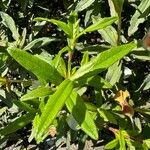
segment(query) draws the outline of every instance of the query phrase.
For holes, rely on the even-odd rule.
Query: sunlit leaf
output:
[[[38,17],[33,20],[35,21],[46,21],[52,23],[56,25],[61,29],[68,35],[71,36],[71,32],[70,29],[66,23],[62,21],[58,20],[45,18]]]
[[[104,121],[109,122],[116,124],[117,124],[117,121],[113,115],[109,110],[102,109],[98,109],[98,111],[100,115],[104,120]]]
[[[25,68],[33,73],[42,81],[47,82],[51,82],[57,84],[61,83],[62,79],[61,75],[57,72],[57,70],[45,61],[35,56],[30,54],[27,52],[17,48],[9,48],[8,51],[11,56],[21,65]]]
[[[18,32],[14,21],[11,16],[10,16],[7,14],[3,12],[0,12],[1,18],[2,18],[2,22],[5,26],[11,30],[13,38],[16,40],[18,40],[20,36]]]
[[[96,0],[80,0],[77,4],[76,9],[75,7],[75,11],[81,11],[87,8],[91,5],[92,5],[92,3]]]
[[[150,1],[148,0],[142,0],[140,4],[137,8],[136,11],[132,17],[130,21],[130,25],[128,29],[128,35],[130,36],[135,32],[139,29],[138,28],[139,24],[143,23],[148,15],[149,15],[150,9]]]
[[[87,134],[92,138],[96,140],[98,139],[98,134],[96,126],[93,119],[91,115],[88,111],[85,104],[84,103],[82,99],[77,93],[78,92],[73,91],[68,99],[67,98],[66,105],[67,107],[69,111],[70,111],[74,118],[77,122],[83,131]]]
[[[88,32],[91,32],[99,30],[104,28],[110,25],[117,20],[117,17],[106,17],[104,18],[99,20],[90,26],[88,27],[78,34],[77,38],[78,38],[82,35]]]
[[[33,90],[22,96],[20,100],[23,101],[28,101],[26,100],[34,99],[40,97],[45,97],[52,94],[53,92],[51,88],[47,87],[38,87],[38,88]]]
[[[71,93],[73,89],[73,82],[67,79],[61,83],[58,88],[56,92],[49,98],[47,103],[44,108],[40,117],[37,127],[37,129],[35,129],[36,133],[35,139],[36,137],[37,142],[41,142],[47,135],[48,129],[50,125],[56,116],[62,108],[64,105],[66,100],[67,100]]]
[[[84,77],[88,77],[92,76],[101,72],[107,68],[118,60],[120,59],[131,51],[135,46],[135,44],[133,43],[128,43],[130,44],[126,44],[116,47],[114,47],[108,50],[101,53],[96,57],[86,64],[79,68],[76,72],[71,78],[72,80],[76,80],[82,77],[82,78]]]
[[[118,139],[115,139],[111,141],[105,145],[105,149],[112,149],[116,147],[119,143]]]
[[[39,48],[43,46],[47,45],[53,41],[57,41],[58,39],[55,38],[43,37],[41,38],[36,39],[31,42],[26,46],[25,45],[24,50],[29,50],[33,48],[34,49],[35,48]]]

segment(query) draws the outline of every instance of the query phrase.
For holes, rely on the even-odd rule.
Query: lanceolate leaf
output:
[[[100,115],[104,120],[104,121],[108,122],[108,121],[112,123],[117,124],[117,120],[116,119],[111,112],[111,111],[103,109],[98,109],[98,111]]]
[[[19,39],[20,36],[17,30],[14,20],[11,18],[13,17],[11,17],[7,14],[3,12],[0,12],[1,18],[2,18],[2,22],[5,26],[11,30],[13,38],[16,40]]]
[[[80,126],[82,130],[92,138],[96,140],[98,139],[98,132],[96,126],[94,122],[94,120],[91,115],[88,111],[85,104],[84,103],[82,99],[77,93],[76,91],[73,91],[68,99],[67,98],[66,105],[68,109],[71,113]]]
[[[84,34],[88,32],[92,32],[97,30],[102,29],[110,25],[117,20],[117,17],[106,17],[102,19],[101,19],[95,23],[85,29],[80,33],[79,34],[77,37],[77,38]]]
[[[117,32],[113,26],[109,26],[103,29],[97,31],[101,34],[101,35],[104,40],[113,46],[117,46],[117,39],[118,37]],[[98,16],[93,18],[93,23],[96,23],[98,19],[102,19]]]
[[[36,39],[31,42],[26,46],[25,46],[24,50],[28,50],[34,48],[39,48],[48,44],[53,41],[57,41],[57,39],[55,38],[44,37]]]
[[[80,2],[78,2],[77,7],[76,5],[75,11],[81,11],[85,9],[91,5],[95,0],[80,0]]]
[[[112,65],[109,67],[107,72],[106,75],[105,79],[112,85],[114,85],[118,82],[119,82],[122,72],[121,68],[122,64],[120,62],[120,65],[118,60],[117,62]]]
[[[140,4],[137,8],[136,12],[135,13],[132,17],[130,23],[130,25],[128,29],[128,35],[131,36],[136,30],[137,32],[138,26],[139,24],[144,22],[146,18],[149,14],[150,10],[150,1],[148,0],[142,0]]]
[[[7,135],[17,131],[18,130],[22,128],[31,122],[35,115],[34,113],[30,113],[26,114],[22,116],[19,118],[18,118],[14,121],[10,123],[9,124],[9,125],[0,130],[0,135]]]
[[[46,82],[51,82],[57,84],[61,83],[62,79],[61,75],[57,72],[57,70],[45,61],[37,57],[32,55],[27,52],[20,49],[14,48],[9,48],[8,51],[11,56],[21,65],[28,70],[35,74],[40,80],[45,82],[48,83]]]
[[[142,91],[150,89],[150,74],[148,75],[147,76],[144,80],[142,84],[138,90],[144,90]]]
[[[104,29],[98,31],[106,42],[107,42],[113,46],[116,46],[117,44],[117,39],[118,37],[117,32],[113,26],[109,26]]]
[[[122,150],[126,150],[126,145],[124,144],[126,144],[125,141],[125,140],[122,130],[119,130],[118,139],[119,139],[120,149]]]
[[[68,26],[65,22],[53,19],[50,19],[38,17],[33,20],[35,21],[46,21],[52,23],[56,25],[61,29],[68,35],[70,36],[71,34],[70,28]]]
[[[13,101],[16,106],[17,106],[21,109],[26,111],[30,113],[36,113],[36,110],[28,104],[24,102],[22,102],[19,100],[15,100]]]
[[[101,72],[107,68],[118,60],[120,59],[131,51],[135,46],[135,44],[133,43],[128,43],[130,44],[126,44],[116,47],[114,47],[108,50],[101,53],[96,57],[86,64],[79,68],[76,72],[71,78],[71,80],[76,80],[82,77],[90,77]]]
[[[124,1],[124,0],[110,0],[113,2],[115,10],[119,17],[121,14],[122,9]]]
[[[105,149],[112,149],[116,147],[119,143],[118,139],[115,139],[111,141],[105,145]]]
[[[37,142],[41,142],[45,137],[45,135],[47,132],[50,125],[56,116],[63,106],[66,100],[67,100],[71,93],[73,89],[73,82],[68,79],[67,79],[61,83],[58,88],[56,92],[51,96],[50,97],[48,100],[47,104],[45,106],[44,110],[42,112],[37,129],[35,129],[36,133],[36,137],[35,137],[37,141]]]
[[[24,101],[36,98],[41,97],[45,97],[53,93],[52,89],[48,87],[38,87],[38,88],[33,90],[29,92],[23,96],[22,96],[20,100]]]

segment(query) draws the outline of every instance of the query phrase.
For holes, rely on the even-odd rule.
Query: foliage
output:
[[[150,116],[149,103],[150,78],[149,69],[150,54],[149,52],[150,42],[145,37],[149,29],[149,18],[150,2],[146,0],[142,0],[136,1],[132,0],[108,0],[107,2],[103,0],[69,0],[59,1],[55,0],[51,2],[47,1],[27,0],[23,1],[19,0],[5,0],[0,3],[1,30],[0,39],[0,82],[1,86],[0,95],[0,114],[1,118],[0,141],[2,149],[9,146],[9,141],[15,142],[22,137],[21,132],[25,132],[24,138],[28,139],[28,143],[37,143],[36,147],[46,143],[52,148],[66,147],[67,149],[71,148],[71,144],[77,144],[79,150],[86,146],[86,142],[92,140],[94,147],[101,146],[105,149],[139,149],[148,150],[150,147],[150,137],[148,133],[150,129],[149,114]],[[26,148],[27,143],[22,143],[22,148]],[[12,140],[15,136],[18,138]]]

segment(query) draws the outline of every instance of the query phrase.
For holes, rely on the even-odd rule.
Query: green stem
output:
[[[119,14],[118,19],[119,17],[118,22],[118,23],[117,34],[118,34],[117,45],[120,45],[121,43],[121,14]]]
[[[72,76],[71,75],[71,65],[72,55],[73,55],[72,51],[69,51],[68,54],[69,55],[68,58],[68,77]]]

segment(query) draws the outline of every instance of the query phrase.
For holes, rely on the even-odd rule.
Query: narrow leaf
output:
[[[143,141],[147,146],[149,149],[150,147],[150,139],[147,139]]]
[[[66,34],[70,36],[71,34],[70,28],[68,26],[65,22],[59,20],[44,18],[38,17],[33,20],[35,21],[46,21],[52,23],[56,25],[66,33]]]
[[[57,72],[57,70],[45,61],[35,56],[30,54],[27,52],[20,49],[14,48],[9,48],[8,51],[9,54],[21,65],[28,70],[35,74],[40,80],[45,82],[48,83],[46,82],[51,82],[57,84],[61,83],[62,79],[61,75]]]
[[[115,139],[111,141],[105,145],[105,149],[112,149],[116,147],[119,143],[118,139]]]
[[[87,8],[92,5],[92,3],[96,0],[80,0],[77,4],[76,9],[75,7],[75,11],[81,11]]]
[[[34,49],[35,48],[39,48],[43,46],[47,45],[53,41],[57,41],[57,39],[55,38],[44,37],[36,39],[31,42],[26,46],[25,45],[24,50],[29,50],[33,48]]]
[[[144,90],[142,91],[150,89],[150,74],[148,75],[147,75],[142,84],[138,90]]]
[[[88,63],[89,59],[89,56],[88,51],[85,51],[83,55],[82,61],[81,62],[81,66],[83,66],[83,65]]]
[[[5,13],[0,11],[1,19],[2,17],[2,22],[5,26],[11,30],[13,38],[16,40],[18,40],[20,36],[17,30],[14,20],[13,21],[12,17]]]
[[[82,35],[88,32],[92,32],[97,30],[102,29],[110,25],[117,20],[117,17],[106,17],[102,19],[101,19],[95,23],[85,29],[80,33],[78,34],[77,38],[78,38]]]
[[[105,79],[112,85],[115,85],[118,81],[119,83],[119,80],[121,76],[122,72],[121,67],[122,66],[121,63],[119,65],[119,61],[115,63],[109,67],[107,72],[106,75]]]
[[[50,125],[58,113],[62,108],[63,107],[66,100],[67,100],[71,93],[73,89],[73,82],[68,79],[67,79],[61,83],[58,88],[56,92],[51,96],[50,97],[46,105],[45,106],[44,110],[42,112],[38,126],[38,127],[39,128],[35,129],[37,134],[36,135],[36,139],[38,142],[42,141],[45,137],[45,135],[47,132]]]
[[[13,101],[15,105],[19,107],[21,109],[26,111],[30,113],[36,113],[36,110],[29,105],[29,104],[22,102],[19,100],[15,100]]]
[[[80,126],[82,130],[92,138],[96,140],[98,139],[98,132],[95,124],[93,119],[91,115],[88,111],[85,104],[84,103],[82,99],[77,93],[76,91],[73,91],[68,99],[67,98],[66,105],[68,109],[71,113]]]
[[[130,25],[128,29],[128,35],[130,36],[135,32],[139,29],[138,28],[139,24],[143,23],[148,15],[149,15],[150,9],[150,1],[148,0],[142,0],[139,6],[138,6],[136,11],[132,17],[130,23]]]
[[[119,139],[120,149],[122,150],[126,150],[125,139],[123,135],[122,130],[119,130],[118,139]]]
[[[100,115],[104,120],[104,121],[109,122],[116,124],[117,124],[117,120],[115,118],[112,113],[107,110],[103,109],[98,109],[98,111]]]
[[[71,78],[71,80],[74,80],[85,77],[90,77],[101,72],[107,68],[118,60],[120,59],[131,51],[136,45],[133,43],[128,43],[130,44],[125,44],[117,47],[113,47],[110,49],[101,53],[96,57],[86,64],[80,67],[76,72]]]
[[[26,114],[22,116],[19,118],[18,118],[14,121],[8,124],[9,125],[0,130],[0,134],[5,136],[6,135],[10,134],[17,131],[18,130],[22,128],[31,122],[35,115],[36,114],[27,113],[29,114]]]
[[[122,9],[124,1],[124,0],[110,0],[113,2],[115,10],[119,17],[121,14]]]
[[[96,75],[92,77],[86,79],[86,78],[82,80],[79,81],[79,84],[82,85],[86,84],[90,86],[93,86],[95,89],[100,90],[103,88],[110,88],[108,89],[112,88],[112,86],[108,81],[97,75]]]
[[[53,92],[51,88],[47,87],[38,87],[38,88],[33,90],[29,92],[23,96],[22,96],[20,100],[23,101],[24,101],[37,98],[40,97],[45,97],[52,94]]]
[[[117,46],[117,39],[118,37],[117,32],[114,27],[110,26],[109,26],[104,29],[98,31],[101,35],[104,40],[113,46]]]

